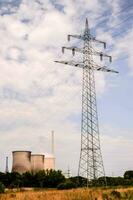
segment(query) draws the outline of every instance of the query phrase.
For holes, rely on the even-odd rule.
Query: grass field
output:
[[[115,200],[122,199],[129,200],[133,200],[133,187],[131,188],[126,188],[108,189],[95,188],[87,189],[80,189],[64,190],[60,191],[56,190],[49,190],[31,191],[26,191],[14,192],[10,192],[3,194],[0,195],[0,200]]]

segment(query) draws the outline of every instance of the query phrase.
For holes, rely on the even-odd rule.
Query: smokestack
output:
[[[52,131],[51,134],[51,152],[54,157],[54,131]]]
[[[8,157],[6,157],[6,166],[5,173],[8,173],[9,172],[8,165]]]
[[[49,170],[53,169],[54,171],[55,167],[55,163],[54,148],[54,131],[51,131],[50,138],[51,143],[50,141],[51,145],[51,156],[50,154],[45,156],[44,163],[44,170]]]

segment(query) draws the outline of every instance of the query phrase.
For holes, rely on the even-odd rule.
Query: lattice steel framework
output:
[[[109,58],[110,62],[112,62],[112,57],[102,52],[98,51],[95,50],[92,46],[92,42],[96,42],[100,43],[104,45],[104,48],[106,48],[106,43],[99,40],[98,40],[90,34],[90,32],[87,19],[86,20],[85,29],[83,35],[68,35],[68,40],[69,42],[71,37],[72,37],[83,40],[84,44],[83,48],[71,47],[62,47],[63,54],[65,49],[72,50],[72,54],[75,55],[75,51],[83,54],[83,62],[65,61],[56,61],[54,62],[70,65],[77,67],[81,67],[83,69],[83,73],[82,96],[82,112],[81,135],[81,147],[79,163],[78,171],[78,175],[87,178],[87,185],[88,185],[90,181],[104,176],[105,178],[105,173],[103,163],[100,145],[99,131],[98,122],[97,108],[96,99],[95,85],[94,70],[101,71],[118,73],[117,71],[110,69],[105,66],[101,66],[93,62],[93,56],[100,56],[101,61],[102,60],[104,56]]]

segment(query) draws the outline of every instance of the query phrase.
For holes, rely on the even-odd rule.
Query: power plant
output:
[[[45,156],[40,154],[32,154],[31,157],[31,171],[32,171],[34,172],[32,173],[37,172],[41,170],[44,170],[44,160]]]
[[[46,155],[40,154],[31,154],[31,151],[13,151],[12,153],[13,159],[12,168],[12,172],[17,172],[21,174],[25,173],[26,172],[31,172],[35,173],[41,170],[46,170],[55,169],[55,159],[54,155],[44,156]]]
[[[12,152],[13,158],[12,170],[13,172],[17,172],[21,174],[22,174],[26,172],[31,171],[31,152],[29,151],[14,151]]]
[[[55,159],[53,155],[51,155],[45,158],[44,166],[44,169],[46,170],[49,169],[47,170],[51,169],[55,169]]]
[[[54,133],[52,130],[52,146],[51,150],[52,154],[51,155],[37,154],[32,154],[31,151],[27,151],[21,150],[13,151],[12,154],[13,159],[12,166],[12,172],[17,172],[21,174],[22,174],[26,172],[31,172],[35,173],[41,170],[46,170],[55,169],[55,164],[54,147]]]

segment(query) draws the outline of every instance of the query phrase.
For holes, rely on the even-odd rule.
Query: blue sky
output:
[[[82,70],[71,67],[55,64],[53,60],[64,59],[72,59],[72,57],[67,51],[65,55],[61,55],[61,46],[74,44],[83,45],[75,40],[68,44],[67,41],[67,34],[83,33],[84,28],[85,19],[87,16],[91,31],[97,38],[107,42],[107,52],[113,56],[113,63],[109,64],[105,62],[99,64],[108,64],[110,68],[118,70],[119,74],[96,73],[96,82],[98,106],[100,132],[101,138],[103,157],[107,175],[123,175],[124,171],[132,168],[133,159],[132,155],[133,147],[133,125],[132,121],[133,115],[133,95],[132,91],[133,79],[133,71],[132,40],[133,36],[132,21],[133,14],[132,9],[133,5],[132,1],[112,0],[102,1],[94,0],[77,0],[73,1],[67,0],[58,0],[54,1],[46,0],[23,0],[19,1],[11,0],[4,1],[0,0],[0,37],[2,38],[0,46],[0,66],[1,70],[0,79],[0,134],[1,138],[0,145],[0,170],[5,170],[5,157],[9,155],[10,165],[11,169],[11,151],[19,149],[31,150],[34,152],[39,152],[50,153],[50,138],[51,130],[55,130],[55,139],[56,167],[61,169],[65,172],[69,164],[72,175],[76,175],[80,149],[81,96],[81,90]],[[77,54],[74,59],[79,59]],[[98,63],[100,59],[95,59]],[[100,46],[96,47],[101,49]]]

